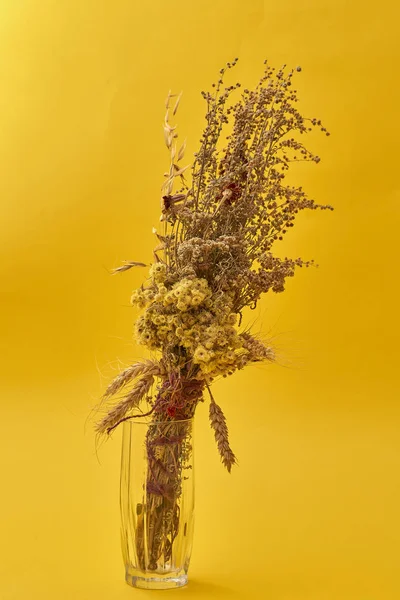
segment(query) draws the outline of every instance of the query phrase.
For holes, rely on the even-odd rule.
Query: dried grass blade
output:
[[[179,150],[177,160],[180,161],[184,156],[186,148],[187,141],[186,138],[180,149]]]
[[[173,115],[175,115],[177,111],[179,105],[183,92],[181,91],[177,98],[173,111]]]
[[[188,169],[190,165],[187,165],[187,166],[180,169],[177,165],[174,165],[175,172],[174,173],[174,177],[177,177],[181,175]]]
[[[119,267],[112,269],[112,274],[118,273],[119,272],[123,272],[130,269],[134,267],[144,267],[148,266],[145,263],[133,261],[125,261],[124,264]]]

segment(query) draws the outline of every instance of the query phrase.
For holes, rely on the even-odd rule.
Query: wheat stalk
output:
[[[230,473],[233,465],[237,463],[236,458],[229,444],[228,434],[228,430],[225,417],[222,410],[219,405],[217,405],[211,394],[211,400],[209,410],[209,415],[211,426],[214,431],[215,438],[222,462]]]
[[[114,395],[119,391],[127,384],[141,374],[150,374],[157,375],[162,372],[160,362],[149,360],[139,362],[135,363],[128,367],[117,376],[108,386],[103,396],[104,400]]]
[[[149,392],[154,381],[154,376],[150,374],[146,374],[137,380],[134,386],[128,394],[108,412],[106,416],[98,423],[96,429],[98,433],[102,434],[106,433],[110,434],[113,429],[125,418],[127,412],[138,406],[140,402],[147,394]]]
[[[135,363],[126,369],[112,381],[106,390],[104,397],[106,399],[114,395],[126,385],[138,377],[132,388],[124,397],[121,401],[116,404],[96,426],[97,432],[101,434],[109,433],[126,417],[127,413],[138,406],[141,401],[149,392],[154,382],[154,376],[160,376],[163,372],[163,368],[161,363],[153,360],[146,360],[141,362]]]

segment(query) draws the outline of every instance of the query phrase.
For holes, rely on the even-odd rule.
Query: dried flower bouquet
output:
[[[272,248],[294,224],[297,214],[304,209],[332,209],[331,205],[317,205],[301,188],[285,184],[285,176],[293,161],[311,161],[318,163],[320,159],[305,147],[300,138],[316,127],[329,136],[321,121],[303,117],[296,107],[297,95],[292,86],[294,71],[276,70],[265,61],[265,69],[255,89],[245,89],[235,104],[228,101],[240,84],[223,87],[224,73],[236,64],[237,58],[220,71],[220,75],[211,92],[201,92],[207,105],[206,124],[191,169],[190,182],[184,177],[190,165],[182,166],[186,144],[178,145],[176,129],[170,119],[176,115],[181,97],[168,94],[164,127],[165,142],[170,154],[169,167],[162,189],[161,206],[162,233],[155,231],[157,242],[147,281],[131,295],[132,304],[144,310],[135,323],[136,341],[158,354],[158,358],[134,363],[123,371],[107,388],[104,396],[108,410],[97,426],[97,432],[110,434],[122,421],[145,415],[151,420],[146,440],[148,471],[146,486],[147,531],[138,532],[136,543],[141,569],[155,569],[160,556],[169,557],[179,523],[179,506],[184,458],[192,449],[184,420],[191,418],[206,389],[210,396],[209,417],[223,464],[229,472],[236,461],[228,439],[228,431],[222,410],[213,397],[210,387],[215,378],[228,376],[250,364],[274,360],[274,349],[246,329],[241,329],[242,313],[246,307],[255,308],[262,294],[283,292],[286,279],[294,275],[296,268],[314,264],[299,258],[280,258],[272,253]],[[233,126],[224,147],[220,146],[226,123]],[[126,262],[114,272],[122,272],[144,263]],[[150,550],[146,559],[143,548],[144,532],[148,536]],[[159,424],[168,424],[170,435]],[[119,400],[110,406],[108,402],[115,397]]]

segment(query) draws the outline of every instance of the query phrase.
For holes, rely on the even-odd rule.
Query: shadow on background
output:
[[[189,579],[189,584],[182,589],[181,593],[186,593],[192,598],[220,597],[221,598],[240,598],[242,595],[230,587],[225,585],[212,582],[204,581],[200,579]]]

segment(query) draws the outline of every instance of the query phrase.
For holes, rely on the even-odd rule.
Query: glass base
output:
[[[152,589],[157,590],[178,588],[184,586],[188,583],[188,577],[186,573],[173,575],[170,576],[153,574],[145,575],[140,575],[132,574],[127,571],[125,577],[126,583],[131,586],[142,589]]]

